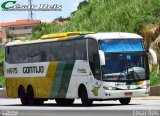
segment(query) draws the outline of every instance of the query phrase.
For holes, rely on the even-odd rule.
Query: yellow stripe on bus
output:
[[[74,36],[82,34],[91,34],[94,32],[63,32],[65,33],[61,33],[47,34],[42,36],[41,39],[55,39],[53,38],[57,39],[64,38],[66,37],[67,38],[71,36]]]
[[[139,85],[142,85],[144,81],[140,81],[136,83]]]
[[[51,91],[52,86],[56,71],[58,64],[58,62],[50,62],[48,68],[46,76],[48,78],[41,79],[43,78],[36,78],[38,79],[37,82],[38,86],[39,84],[39,88],[37,88],[37,93],[39,93],[37,97],[42,98],[49,98]]]

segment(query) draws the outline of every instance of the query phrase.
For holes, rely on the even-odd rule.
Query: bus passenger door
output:
[[[91,88],[92,94],[90,94],[94,97],[92,98],[100,98],[100,93],[102,92],[100,92],[102,80],[101,82],[101,73],[100,64],[99,55],[97,54],[93,56],[93,63],[92,72],[94,76],[94,80],[91,84],[92,87]]]
[[[90,79],[89,83],[91,84],[89,84],[90,88],[90,98],[99,98],[101,97],[100,92],[101,94],[100,89],[102,88],[101,85],[102,81],[101,80],[101,73],[99,53],[98,50],[99,52],[99,47],[97,41],[95,39],[89,38],[88,41],[88,57],[90,68],[92,72],[92,76],[91,74],[89,78]]]

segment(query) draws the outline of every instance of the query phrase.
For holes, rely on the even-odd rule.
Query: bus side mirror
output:
[[[157,64],[157,57],[156,53],[153,49],[149,48],[148,50],[152,57],[152,62],[153,64]]]
[[[101,50],[99,50],[100,63],[101,67],[103,65],[105,65],[105,55],[103,51]]]

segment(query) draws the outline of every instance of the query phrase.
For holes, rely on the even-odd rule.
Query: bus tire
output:
[[[35,105],[43,105],[44,101],[44,99],[35,99],[34,103],[35,101]]]
[[[122,105],[128,105],[130,103],[131,99],[132,98],[120,98],[119,100]]]
[[[28,101],[28,105],[32,105],[30,106],[35,105],[34,92],[33,88],[30,86],[27,88],[27,95]]]
[[[82,104],[82,105],[87,106],[91,106],[93,104],[93,100],[92,99],[88,99],[87,89],[83,86],[80,88],[80,96]]]
[[[18,95],[20,98],[22,105],[25,105],[23,106],[28,105],[27,94],[26,95],[25,90],[23,86],[21,86],[18,91]]]
[[[59,105],[72,105],[74,103],[74,99],[61,99],[57,98],[59,99],[55,99],[56,103]]]

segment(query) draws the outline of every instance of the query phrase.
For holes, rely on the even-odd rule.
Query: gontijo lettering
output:
[[[37,66],[39,67],[35,66],[30,66],[32,67],[23,67],[23,73],[43,73],[44,71],[44,67],[42,66]]]

